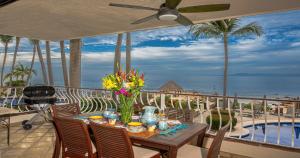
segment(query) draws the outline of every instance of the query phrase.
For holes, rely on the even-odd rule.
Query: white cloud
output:
[[[136,45],[146,41],[155,40],[162,40],[162,41],[166,40],[170,40],[174,41],[187,39],[190,36],[186,33],[188,32],[188,28],[187,27],[177,26],[178,27],[160,28],[161,29],[146,30],[134,32],[131,33],[132,43],[132,45]],[[117,35],[106,35],[104,36],[90,37],[85,39],[85,45],[116,45]],[[124,32],[123,37],[122,45],[125,45],[126,35]]]
[[[230,49],[234,50],[236,52],[242,53],[252,50],[261,50],[261,49],[266,47],[266,44],[265,44],[267,40],[266,40],[265,36],[261,36],[263,37],[259,37],[254,39],[247,39],[239,40],[236,44],[232,45],[230,45]]]
[[[99,53],[91,52],[90,53],[86,53],[82,54],[82,60],[86,62],[95,62],[106,63],[108,62],[112,63],[114,59],[114,52],[103,52]]]
[[[300,42],[296,42],[289,44],[293,47],[295,47],[300,46]]]

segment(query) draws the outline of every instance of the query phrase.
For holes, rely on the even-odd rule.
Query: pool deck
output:
[[[253,124],[253,120],[252,117],[244,117],[246,116],[240,117],[238,114],[236,117],[238,122],[237,123],[234,129],[230,133],[228,131],[227,133],[227,137],[229,133],[230,137],[237,137],[237,138],[249,135],[249,129],[243,127],[248,126]],[[277,123],[278,121],[278,116],[270,114],[268,114],[267,117],[267,123]],[[261,115],[261,116],[254,119],[254,124],[258,124],[265,123],[265,119],[264,115]],[[200,114],[194,121],[202,123],[208,115],[208,112],[205,112],[202,117]],[[283,116],[279,116],[280,122],[292,122],[292,118],[287,117]],[[294,121],[296,123],[300,123],[300,118],[295,118]],[[210,133],[214,134],[216,132],[214,131],[210,131]]]

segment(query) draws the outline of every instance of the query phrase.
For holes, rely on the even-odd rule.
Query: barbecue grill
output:
[[[53,87],[49,86],[29,86],[25,88],[24,88],[23,92],[24,98],[23,98],[25,103],[31,108],[35,110],[37,110],[38,113],[29,120],[24,120],[22,123],[23,128],[26,130],[28,130],[32,128],[32,122],[38,118],[38,117],[42,117],[46,120],[49,120],[49,109],[50,105],[54,104],[56,101],[55,93],[55,89]]]

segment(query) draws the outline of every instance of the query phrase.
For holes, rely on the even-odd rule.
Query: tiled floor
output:
[[[47,123],[43,124],[40,124],[34,125],[32,129],[27,131],[23,130],[23,129],[20,125],[11,127],[11,136],[10,143],[9,147],[7,144],[6,137],[6,128],[0,128],[0,158],[51,158],[54,144],[55,136],[53,132],[53,128],[51,124]]]

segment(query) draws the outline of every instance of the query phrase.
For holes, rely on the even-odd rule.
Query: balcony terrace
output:
[[[300,148],[299,129],[300,120],[299,113],[299,100],[291,99],[273,99],[265,97],[259,98],[237,97],[225,97],[228,101],[228,106],[223,108],[221,103],[224,97],[216,95],[207,95],[195,93],[167,93],[156,91],[143,91],[135,102],[138,105],[144,106],[148,105],[155,106],[161,111],[165,111],[170,117],[178,119],[188,118],[195,122],[204,123],[209,125],[206,134],[203,146],[208,148],[214,135],[216,130],[220,128],[219,122],[215,122],[216,116],[222,119],[237,120],[236,126],[232,123],[230,129],[227,133],[221,149],[221,157],[264,157],[268,156],[273,157],[298,157]],[[24,155],[38,157],[51,157],[53,150],[55,134],[51,123],[47,123],[42,119],[34,123],[33,128],[29,130],[24,130],[19,122],[29,118],[34,114],[25,114],[27,115],[11,116],[10,145],[8,146],[6,140],[7,133],[4,127],[1,131],[1,157],[24,157]],[[82,113],[93,113],[102,111],[108,108],[118,108],[119,103],[118,99],[113,99],[110,92],[102,89],[93,89],[56,87],[56,96],[58,99],[57,103],[79,103]],[[30,112],[30,107],[23,104],[21,92],[22,88],[2,88],[1,110],[10,110],[14,113],[19,113]],[[227,117],[220,116],[227,112]]]
[[[223,1],[217,0],[204,0],[200,2],[196,0],[168,0],[164,1],[142,0],[127,0],[128,5],[120,0],[91,0],[85,1],[71,0],[67,1],[55,0],[0,0],[0,34],[5,37],[15,38],[15,50],[11,73],[15,70],[18,49],[21,38],[32,39],[33,55],[30,72],[34,63],[36,51],[39,57],[45,85],[53,86],[55,90],[56,104],[71,104],[79,105],[80,112],[87,115],[99,113],[112,108],[117,111],[120,107],[120,98],[113,95],[111,91],[100,89],[81,88],[81,49],[82,43],[81,38],[109,34],[118,34],[114,60],[114,73],[120,71],[122,39],[122,35],[126,32],[126,73],[131,71],[131,39],[130,32],[165,27],[176,26],[180,24],[186,26],[218,20],[222,20],[224,27],[228,29],[224,19],[238,18],[244,16],[300,9],[300,0],[227,0]],[[174,119],[193,124],[202,125],[203,139],[191,140],[199,131],[184,140],[174,145],[164,146],[165,150],[156,151],[161,155],[171,157],[177,157],[177,149],[185,144],[198,145],[208,149],[223,125],[229,123],[230,127],[226,133],[220,151],[220,156],[226,158],[245,158],[249,157],[260,158],[300,158],[300,98],[271,98],[267,96],[259,97],[224,96],[203,94],[196,92],[172,92],[144,90],[134,101],[137,115],[141,113],[140,108],[146,106],[155,106],[160,113],[166,114],[169,119]],[[0,158],[49,158],[54,156],[57,135],[51,119],[49,105],[28,105],[24,103],[23,89],[25,85],[30,85],[31,73],[27,74],[27,81],[22,77],[23,87],[13,86],[12,79],[21,77],[10,77],[10,86],[3,86],[6,57],[10,40],[5,40],[5,50],[1,75],[0,98]],[[64,82],[64,87],[54,86],[51,59],[50,41],[59,41]],[[45,40],[45,44],[47,59],[47,71],[43,58],[42,52],[39,44],[41,40]],[[70,56],[69,60],[70,64],[67,68],[64,41],[69,40]],[[46,117],[35,117],[37,112]],[[27,124],[33,117],[35,121],[31,124]],[[226,82],[227,72],[224,76],[224,86]],[[260,31],[253,31],[260,36]],[[227,52],[227,45],[226,45],[223,52]],[[224,64],[229,63],[226,57]],[[141,23],[149,20],[154,20],[146,23]],[[227,70],[225,65],[224,75]],[[143,13],[140,9],[146,9]],[[42,107],[46,111],[40,111]],[[83,120],[81,123],[87,126]],[[129,142],[126,146],[132,146]],[[225,31],[223,38],[225,42]],[[179,134],[180,138],[184,137]]]

